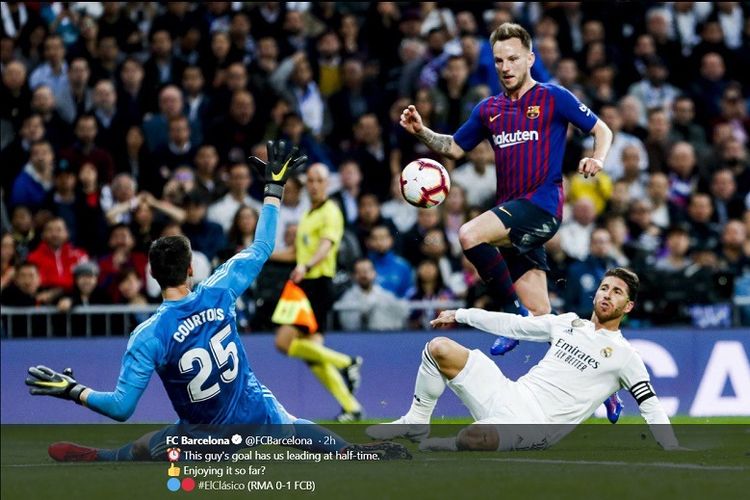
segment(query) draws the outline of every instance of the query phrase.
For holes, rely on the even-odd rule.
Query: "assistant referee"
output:
[[[336,419],[340,422],[353,422],[362,419],[362,407],[353,395],[360,383],[360,368],[363,358],[350,356],[324,346],[323,334],[328,328],[328,317],[334,302],[334,296],[332,279],[336,271],[336,260],[339,247],[344,231],[344,217],[336,203],[327,198],[329,172],[325,165],[318,163],[310,166],[307,171],[306,186],[312,206],[303,216],[298,225],[295,243],[296,265],[289,278],[302,288],[309,300],[318,324],[318,332],[310,332],[301,327],[293,325],[283,325],[278,328],[275,340],[276,348],[291,357],[299,358],[308,363],[312,372],[337,400],[342,407],[342,411]]]

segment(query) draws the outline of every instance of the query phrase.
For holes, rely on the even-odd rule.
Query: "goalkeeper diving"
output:
[[[191,249],[189,240],[183,236],[162,237],[153,243],[149,252],[150,270],[162,289],[163,303],[149,319],[139,325],[131,334],[116,387],[112,392],[95,391],[76,381],[70,369],[59,373],[45,366],[30,367],[26,381],[32,395],[47,395],[69,400],[116,420],[125,421],[132,415],[153,373],[158,373],[179,419],[178,424],[146,435],[117,449],[100,449],[69,443],[54,443],[49,448],[50,457],[59,461],[111,461],[162,460],[166,457],[167,437],[180,432],[180,425],[207,424],[215,425],[242,424],[273,426],[288,433],[285,437],[299,437],[300,441],[314,444],[303,449],[314,452],[363,451],[377,454],[379,459],[410,458],[404,446],[393,443],[353,444],[312,422],[292,416],[256,377],[251,368],[237,329],[235,301],[253,282],[273,250],[280,203],[286,181],[300,170],[307,160],[295,147],[288,153],[284,141],[268,142],[268,163],[253,157],[253,163],[265,166],[264,202],[254,242],[222,265],[207,279],[192,289]]]

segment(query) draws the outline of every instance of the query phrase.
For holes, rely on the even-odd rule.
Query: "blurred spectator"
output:
[[[346,68],[342,68],[341,47],[340,40],[336,32],[329,28],[317,37],[315,55],[317,56],[311,60],[314,72],[317,76],[316,80],[322,95],[327,99],[341,88],[342,84],[342,75],[347,71]]]
[[[335,169],[334,164],[329,155],[325,146],[317,141],[315,137],[306,129],[302,117],[295,112],[287,112],[282,118],[279,131],[279,138],[283,139],[290,145],[297,146],[303,154],[307,155],[311,163],[323,163],[330,170]]]
[[[168,142],[164,145],[158,148],[153,152],[154,174],[154,178],[149,181],[147,185],[155,192],[160,192],[163,188],[164,183],[179,166],[191,166],[196,152],[196,145],[191,142],[191,133],[189,121],[185,116],[177,116],[169,120],[168,125]]]
[[[16,250],[15,241],[11,233],[7,232],[3,232],[0,244],[0,292],[5,290],[13,281],[16,267],[19,262],[18,255]]]
[[[185,68],[185,63],[173,55],[173,37],[167,29],[156,27],[150,32],[150,47],[151,55],[148,60],[144,63],[144,86],[148,94],[155,96],[158,90],[166,85],[179,83],[180,79]]]
[[[363,185],[367,186],[368,191],[375,193],[380,201],[388,198],[391,178],[395,173],[390,165],[390,148],[382,138],[382,129],[375,114],[369,113],[360,117],[354,128],[354,133],[356,144],[353,155],[360,165],[363,175]]]
[[[570,184],[569,189],[567,189],[569,202],[574,204],[577,200],[585,198],[591,201],[594,205],[594,210],[597,215],[601,214],[612,196],[613,188],[612,180],[606,171],[602,171],[595,176],[591,176],[587,178],[579,175],[572,175],[570,178]],[[630,193],[631,182],[622,177],[619,182],[627,183],[628,188],[628,193]],[[624,148],[623,155],[624,155],[628,148]],[[639,169],[638,163],[634,166]],[[640,169],[637,173],[640,174]]]
[[[717,252],[720,242],[720,233],[717,225],[712,222],[713,207],[709,194],[697,192],[690,195],[687,208],[687,219],[690,229],[691,248],[697,248],[709,250],[713,252]]]
[[[27,77],[27,71],[24,65],[18,61],[12,61],[3,65],[2,72],[2,85],[0,88],[0,98],[4,104],[0,112],[0,117],[7,119],[11,122],[15,129],[18,129],[24,117],[28,114],[31,97],[31,93],[26,81]]]
[[[737,277],[750,275],[750,252],[748,252],[748,234],[744,225],[738,220],[730,220],[724,227],[721,237],[721,247],[718,256],[720,269],[728,272]]]
[[[748,104],[742,94],[742,88],[738,82],[732,82],[725,88],[721,97],[720,106],[720,115],[714,123],[728,123],[731,128],[733,138],[746,145],[750,142],[750,117],[748,114]]]
[[[622,118],[622,131],[636,137],[645,143],[648,135],[648,130],[642,125],[646,122],[645,117],[645,109],[641,101],[636,97],[632,95],[625,95],[618,103],[618,110]]]
[[[111,36],[106,36],[98,39],[96,50],[97,55],[92,64],[91,71],[91,81],[96,82],[103,80],[107,80],[114,81],[116,77],[120,65],[121,53],[115,37]]]
[[[119,297],[117,303],[135,306],[142,306],[148,304],[148,298],[142,293],[143,285],[143,281],[139,276],[137,272],[132,269],[125,269],[118,274],[117,281],[117,289]],[[140,312],[125,314],[131,324],[125,327],[126,331],[133,328],[132,323],[138,324],[146,320],[152,314],[148,312]]]
[[[671,133],[670,121],[666,112],[660,108],[648,111],[647,132],[647,136],[645,142],[645,146],[647,153],[649,169],[650,172],[666,172],[668,160],[669,152],[674,142]]]
[[[109,304],[113,301],[108,294],[98,285],[99,268],[92,262],[83,262],[75,267],[73,271],[74,277],[74,286],[71,292],[61,297],[57,303],[58,309],[63,312],[68,312],[72,307],[105,304]],[[90,332],[94,333],[104,331],[106,327],[102,316],[86,316],[74,315],[71,319],[71,335],[83,335]]]
[[[255,100],[252,94],[245,90],[238,90],[232,95],[230,107],[227,115],[222,115],[212,127],[210,137],[210,143],[216,146],[222,161],[235,163],[244,161],[250,154],[250,147],[262,138],[265,125],[256,114]]]
[[[416,284],[413,290],[408,295],[408,299],[414,301],[422,300],[429,301],[442,301],[451,300],[455,297],[451,292],[444,284],[438,264],[434,260],[425,259],[418,265],[416,273]],[[409,320],[410,327],[416,329],[425,329],[429,328],[429,322],[438,315],[440,311],[435,309],[412,310]]]
[[[652,222],[663,230],[672,225],[679,221],[683,216],[682,210],[669,199],[669,178],[663,173],[658,172],[652,174],[648,180],[647,191],[647,195],[652,207]]]
[[[0,301],[4,306],[15,306],[28,307],[51,302],[50,294],[39,291],[40,287],[40,276],[37,266],[29,262],[19,263],[15,268],[13,280],[12,284],[2,290]]]
[[[245,206],[241,206],[236,213],[227,238],[227,246],[224,252],[224,257],[229,258],[249,246],[253,243],[259,217],[257,212],[252,208]]]
[[[625,246],[626,254],[633,264],[637,264],[656,252],[661,247],[663,230],[652,221],[652,206],[649,200],[641,199],[637,199],[632,201],[628,213],[627,225],[630,237]]]
[[[383,216],[389,219],[393,222],[400,234],[404,234],[412,228],[416,222],[418,209],[406,201],[403,196],[401,190],[400,176],[393,176],[391,183],[391,198],[381,205],[381,212]]]
[[[626,254],[625,245],[629,237],[628,229],[624,218],[619,215],[610,215],[604,219],[604,227],[609,231],[611,239],[611,245],[610,256],[616,263],[620,267],[629,267],[631,261]]]
[[[680,92],[678,88],[668,82],[669,76],[669,71],[664,61],[659,56],[655,55],[646,59],[646,77],[630,86],[627,93],[638,98],[644,109],[650,110],[655,109],[660,109],[669,112],[675,99],[676,99]]]
[[[574,259],[583,260],[588,256],[589,250],[591,232],[593,231],[596,214],[594,203],[589,198],[583,197],[575,201],[572,208],[572,217],[564,221],[559,231],[561,240],[561,246],[566,255]]]
[[[344,61],[342,68],[342,88],[327,98],[331,116],[335,117],[331,132],[328,137],[328,143],[335,149],[350,146],[353,139],[354,139],[351,124],[356,122],[363,115],[370,112],[380,112],[380,93],[376,87],[365,83],[364,67],[363,62],[357,59],[351,58]]]
[[[361,191],[362,178],[362,174],[358,163],[351,159],[346,159],[339,166],[339,174],[341,182],[341,189],[332,194],[330,198],[338,204],[344,216],[346,224],[352,224],[358,216],[357,200]]]
[[[109,253],[99,258],[99,285],[117,302],[120,296],[117,287],[118,274],[125,270],[133,269],[142,281],[145,277],[145,271],[148,260],[147,254],[135,249],[135,241],[130,227],[124,224],[118,224],[111,227],[108,242]]]
[[[310,64],[304,53],[298,52],[283,61],[271,76],[270,83],[283,98],[292,104],[293,109],[303,118],[305,124],[316,137],[320,137],[328,132],[330,128],[330,117],[326,116],[328,112],[326,104],[314,79]],[[287,13],[296,17],[298,13]]]
[[[88,259],[86,252],[73,246],[69,241],[69,234],[63,218],[56,217],[51,219],[44,225],[39,245],[28,255],[28,261],[38,267],[40,274],[41,288],[59,289],[59,293],[70,291],[73,285],[73,277],[72,270],[77,264]]]
[[[479,145],[467,154],[467,162],[457,167],[451,174],[451,179],[455,184],[464,187],[467,205],[483,207],[490,205],[494,201],[497,185],[493,150],[487,142],[482,141]]]
[[[690,247],[689,230],[687,226],[681,225],[677,225],[670,228],[666,233],[665,243],[666,253],[655,260],[653,267],[658,270],[675,272],[682,271],[693,263],[688,254]]]
[[[45,138],[51,142],[56,149],[62,148],[68,146],[72,140],[73,135],[71,134],[69,125],[63,121],[56,109],[56,102],[51,88],[45,85],[41,85],[32,92],[31,107],[31,111],[38,114],[42,117],[45,133]]]
[[[678,142],[672,147],[668,158],[670,190],[670,201],[683,210],[687,205],[688,197],[694,190],[697,185],[698,179],[697,172],[695,172],[696,160],[694,148],[690,143],[684,142]]]
[[[683,141],[692,144],[700,156],[705,157],[708,152],[708,145],[705,130],[695,122],[695,105],[692,99],[686,95],[681,95],[676,98],[673,104],[672,111],[672,124],[669,135],[671,143]]]
[[[132,21],[123,13],[121,5],[116,2],[102,2],[103,12],[98,21],[100,39],[111,36],[116,38],[118,44],[126,53],[130,53],[139,49],[141,44],[141,33],[138,29],[137,25]]]
[[[33,113],[23,119],[19,134],[6,148],[2,150],[2,157],[3,169],[2,184],[3,190],[7,193],[11,191],[12,184],[29,160],[30,152],[33,143],[44,140],[45,130],[41,115]]]
[[[76,186],[77,182],[77,177],[68,164],[64,161],[54,170],[53,181],[53,188],[46,197],[43,203],[43,208],[60,217],[65,221],[70,234],[70,239],[78,245],[79,225],[84,221],[89,222],[83,217],[86,215],[79,210],[80,205],[78,201]],[[94,229],[89,226],[88,230]]]
[[[50,88],[55,96],[62,95],[65,90],[68,83],[68,65],[65,59],[66,50],[62,38],[56,34],[51,34],[44,40],[44,58],[45,62],[36,67],[29,77],[29,87],[33,90],[41,86],[46,86]]]
[[[111,198],[102,200],[101,205],[105,213],[108,223],[112,225],[119,223],[129,223],[131,220],[131,211],[135,209],[138,203],[137,192],[137,183],[131,175],[126,173],[122,173],[115,176],[111,184]]]
[[[622,119],[619,112],[614,104],[606,104],[601,107],[599,114],[600,118],[609,126],[613,134],[613,142],[607,157],[604,163],[604,170],[613,180],[617,180],[623,176],[622,153],[623,149],[628,145],[632,145],[639,149],[640,167],[641,171],[648,169],[648,158],[643,143],[636,137],[621,131]],[[584,148],[592,148],[593,144],[593,138],[589,137],[584,142]]]
[[[628,185],[629,194],[631,199],[642,198],[646,195],[646,188],[645,183],[648,177],[648,174],[640,170],[640,150],[636,147],[631,145],[624,148],[622,151],[623,177],[622,178]]]
[[[598,286],[606,271],[616,265],[615,261],[611,258],[611,237],[609,231],[604,228],[596,228],[591,232],[590,241],[590,253],[585,259],[574,262],[568,267],[567,273],[565,295],[565,309],[569,312],[574,312],[581,318],[589,317],[593,310],[593,298]]]
[[[712,221],[722,226],[726,224],[729,219],[740,219],[745,208],[742,199],[737,196],[737,188],[735,179],[731,170],[727,168],[721,168],[712,174],[710,185],[710,193],[713,198],[713,214]]]
[[[52,187],[54,164],[55,160],[52,146],[48,141],[42,140],[31,145],[29,160],[27,164],[23,167],[23,171],[17,176],[13,184],[10,201],[10,205],[24,205],[34,210],[40,208]]]
[[[339,320],[344,330],[395,330],[404,328],[408,312],[407,304],[382,287],[377,283],[378,275],[370,259],[362,258],[355,262],[353,273],[354,283],[342,296],[335,306],[343,308],[339,313]]]
[[[462,254],[462,250],[458,234],[461,226],[468,221],[467,214],[468,207],[466,201],[464,190],[461,186],[453,186],[450,191],[445,201],[443,212],[443,226],[445,229],[445,234],[450,246],[450,254],[455,258],[459,258]]]
[[[108,183],[112,180],[115,170],[114,162],[109,152],[97,146],[95,142],[98,132],[98,128],[96,119],[93,115],[87,114],[82,114],[76,121],[74,132],[76,140],[70,147],[63,149],[60,153],[60,158],[68,161],[74,169],[78,170],[84,162],[90,162],[96,165],[101,182]]]
[[[14,206],[11,212],[11,233],[15,242],[18,259],[21,263],[26,259],[32,247],[36,246],[38,239],[38,235],[36,234],[31,211],[27,206],[22,205]]]
[[[27,34],[33,27],[41,25],[41,21],[35,9],[27,8],[24,2],[6,2],[2,4],[2,23],[0,23],[0,34],[4,37],[17,39]]]
[[[707,123],[719,116],[721,111],[720,106],[720,100],[727,85],[725,61],[717,52],[709,52],[702,56],[700,63],[699,76],[693,79],[690,89],[691,96],[696,105],[696,114],[700,122]]]
[[[159,112],[144,120],[143,125],[143,129],[149,151],[154,152],[167,145],[169,140],[168,127],[169,122],[173,119],[183,116],[183,109],[184,103],[181,91],[174,85],[168,85],[159,92]],[[190,125],[190,139],[192,144],[201,144],[202,138],[200,123],[193,121],[189,123]]]
[[[55,94],[57,109],[62,119],[68,123],[73,123],[77,117],[90,111],[93,104],[92,92],[89,86],[89,81],[91,73],[89,63],[84,57],[76,57],[71,61],[68,73],[67,83],[62,88],[59,94]]]
[[[375,194],[371,193],[361,193],[357,199],[358,215],[354,222],[351,225],[351,229],[355,234],[359,243],[361,252],[364,253],[367,247],[366,243],[372,229],[378,225],[386,225],[393,236],[398,233],[393,222],[382,216],[380,209],[381,207]]]
[[[226,187],[221,180],[217,169],[219,162],[218,154],[215,147],[209,144],[204,144],[198,148],[192,163],[195,165],[195,189],[206,197],[212,203],[226,192]]]
[[[431,229],[440,227],[440,214],[439,209],[418,209],[417,220],[413,227],[402,236],[403,257],[415,268],[423,258],[419,247],[427,232]]]
[[[204,88],[205,82],[203,72],[199,66],[187,66],[182,75],[182,88],[185,94],[185,102],[187,110],[187,118],[191,121],[205,124],[214,113],[211,96],[207,95]]]
[[[199,193],[194,191],[188,194],[185,205],[185,220],[182,226],[182,231],[190,240],[192,248],[202,252],[212,262],[217,254],[227,246],[227,243],[224,231],[221,225],[210,221],[206,218],[207,210],[207,200]],[[230,222],[230,229],[236,215],[236,210]]]
[[[120,67],[119,73],[118,104],[119,110],[131,125],[140,125],[144,116],[149,109],[148,97],[143,86],[144,72],[142,64],[136,59],[130,57],[125,59]],[[175,106],[170,106],[170,110],[174,110]]]
[[[93,105],[91,112],[96,120],[98,133],[96,139],[97,145],[112,155],[116,162],[121,162],[126,151],[127,137],[129,130],[127,119],[117,107],[117,95],[113,81],[108,80],[100,80],[95,84],[93,92]],[[118,164],[118,171],[129,170],[131,168],[123,169]]]
[[[444,230],[439,228],[434,228],[427,231],[420,245],[420,251],[423,259],[428,259],[434,262],[438,265],[442,281],[446,287],[450,290],[453,296],[462,297],[466,294],[467,286],[463,279],[463,273],[459,266],[459,262],[450,255],[448,243]]]
[[[468,118],[475,105],[487,95],[483,89],[468,86],[469,69],[467,60],[461,56],[450,56],[446,61],[441,71],[442,77],[437,81],[437,86],[432,89],[432,93],[435,104],[436,118],[439,122],[444,123],[449,130],[457,130]]]
[[[227,183],[228,191],[225,195],[210,205],[208,209],[207,216],[208,220],[219,224],[223,229],[225,233],[230,229],[233,218],[238,208],[242,205],[248,206],[260,212],[261,204],[256,200],[249,196],[248,191],[252,183],[252,179],[248,165],[244,163],[236,163],[231,165],[228,171]]]
[[[372,228],[367,239],[368,258],[376,271],[378,284],[399,298],[404,298],[413,286],[414,282],[413,270],[407,261],[394,252],[394,240],[390,228],[385,225],[377,225]]]

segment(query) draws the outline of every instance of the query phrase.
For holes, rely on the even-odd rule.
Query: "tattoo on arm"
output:
[[[425,126],[417,136],[420,141],[436,152],[443,154],[449,154],[453,141],[452,136],[444,134],[438,134],[426,127]]]

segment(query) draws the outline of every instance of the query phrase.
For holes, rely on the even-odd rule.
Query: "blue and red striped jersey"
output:
[[[497,175],[497,204],[516,199],[525,198],[556,217],[561,218],[564,197],[562,185],[562,164],[566,143],[567,125],[571,123],[587,134],[592,130],[598,118],[591,110],[566,89],[558,85],[538,83],[517,100],[512,100],[502,93],[485,99],[475,106],[469,118],[453,136],[454,142],[465,151],[473,150],[483,139],[488,139],[494,151]]]

